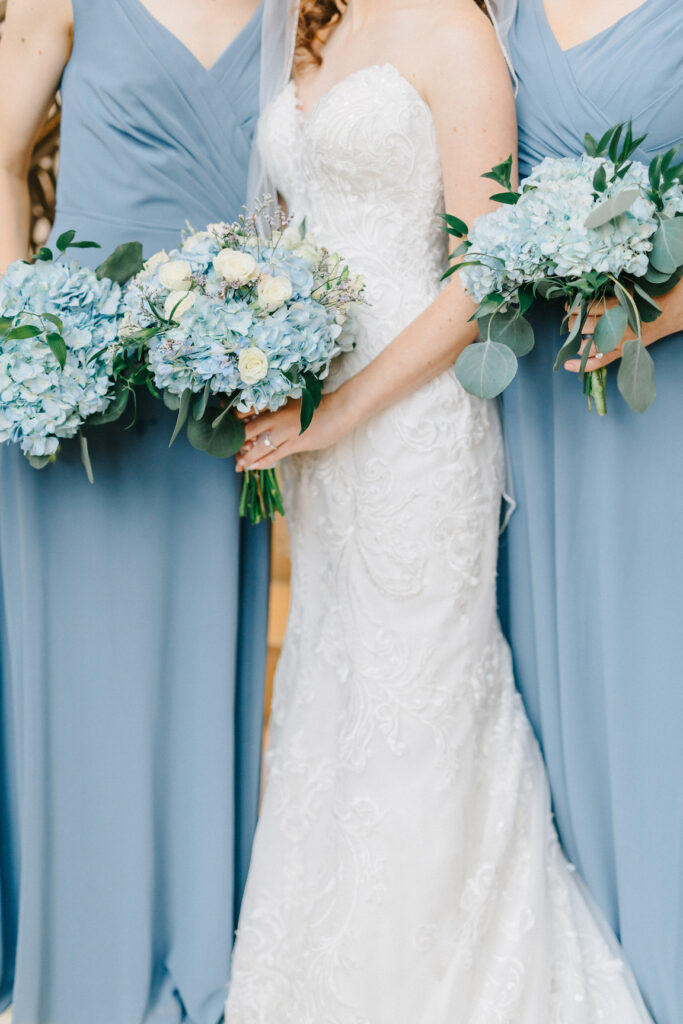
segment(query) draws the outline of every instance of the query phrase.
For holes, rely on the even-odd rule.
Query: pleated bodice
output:
[[[656,152],[683,142],[683,121],[679,100],[683,86],[683,47],[681,43],[681,6],[679,0],[647,0],[608,29],[563,52],[551,30],[542,0],[521,0],[510,36],[510,45],[519,87],[517,100],[519,126],[520,168],[523,175],[546,156],[562,156],[583,151],[586,131],[598,136],[614,124],[633,117],[635,132],[649,136],[636,157],[648,162]]]
[[[146,250],[172,245],[187,222],[197,229],[212,221],[235,218],[244,203],[250,146],[257,117],[261,10],[243,29],[209,70],[205,68],[184,44],[149,12],[140,0],[74,0],[74,49],[62,81],[63,113],[56,230],[72,226],[109,246],[134,237],[142,241]]]

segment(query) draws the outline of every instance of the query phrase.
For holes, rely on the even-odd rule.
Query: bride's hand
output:
[[[338,391],[323,396],[320,406],[315,413],[311,424],[304,433],[300,434],[300,418],[301,402],[292,400],[275,413],[263,413],[245,423],[246,442],[237,456],[237,471],[260,470],[274,468],[283,458],[296,453],[325,449],[335,444],[352,429],[353,425]]]

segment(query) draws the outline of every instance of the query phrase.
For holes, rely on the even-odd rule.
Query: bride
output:
[[[274,696],[268,780],[234,958],[226,1024],[633,1024],[650,1020],[617,947],[559,849],[543,764],[513,681],[510,660],[496,617],[495,571],[505,461],[496,407],[464,393],[451,370],[458,353],[475,338],[471,305],[456,279],[442,288],[448,246],[439,215],[448,207],[471,222],[490,207],[491,184],[479,176],[516,147],[514,105],[508,76],[492,25],[470,0],[305,0],[294,14],[296,43],[280,30],[280,56],[287,54],[286,76],[262,115],[257,152],[272,183],[296,218],[305,217],[315,239],[340,253],[366,281],[368,303],[358,314],[358,347],[340,362],[311,427],[301,438],[297,405],[250,421],[241,467],[270,467],[282,460],[292,539],[292,608]],[[284,26],[289,0],[267,0],[273,31]]]

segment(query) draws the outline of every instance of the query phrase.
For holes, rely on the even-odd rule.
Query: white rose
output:
[[[258,283],[257,292],[259,304],[266,312],[273,312],[279,308],[292,297],[293,292],[292,285],[289,279],[283,276],[263,275]]]
[[[232,286],[237,287],[248,284],[256,279],[259,275],[259,270],[257,262],[250,254],[236,250],[225,248],[214,259],[213,264],[217,274]]]
[[[163,287],[173,291],[187,290],[191,284],[192,267],[188,261],[182,260],[173,260],[162,264],[159,270],[159,280]]]
[[[169,256],[165,250],[161,250],[152,256],[144,263],[144,271],[151,275],[159,266],[169,261]]]
[[[169,320],[173,314],[173,320],[178,322],[187,311],[193,307],[196,301],[196,296],[195,292],[172,291],[168,296],[166,300],[164,309],[165,317]]]
[[[257,383],[267,375],[269,366],[267,357],[263,351],[257,347],[253,346],[249,348],[241,350],[239,354],[238,361],[239,372],[243,383],[249,386]]]

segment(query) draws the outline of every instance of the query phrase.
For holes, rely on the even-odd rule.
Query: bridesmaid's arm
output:
[[[655,301],[662,311],[662,315],[654,322],[643,324],[642,337],[643,343],[648,346],[673,334],[683,331],[683,280],[666,295],[656,297]],[[607,355],[597,355],[587,360],[586,369],[590,372],[608,365],[621,357],[623,345],[628,340],[636,338],[630,328],[619,346]],[[592,336],[599,317],[591,315],[586,322],[585,332],[586,336]],[[567,362],[564,368],[572,372],[579,372],[581,361],[576,359]],[[608,300],[607,307],[617,305],[617,299]]]
[[[72,13],[70,0],[9,0],[0,49],[0,275],[13,260],[26,257],[29,250],[30,206],[27,177],[34,141],[56,92],[63,69],[70,56],[72,33]]]
[[[458,7],[439,23],[424,23],[424,33],[406,40],[404,64],[421,59],[412,78],[430,105],[436,127],[444,181],[446,208],[471,225],[477,216],[494,208],[489,198],[497,187],[481,175],[516,151],[517,135],[514,99],[508,71],[491,24],[473,4]],[[292,402],[277,413],[262,415],[246,423],[247,444],[238,457],[238,468],[268,468],[290,453],[329,447],[366,420],[416,390],[453,365],[461,351],[478,337],[478,327],[469,321],[476,307],[463,291],[458,275],[454,275],[435,301],[379,354],[374,361],[334,392],[325,395],[309,429],[299,437],[299,402]],[[264,446],[266,431],[277,453]]]

